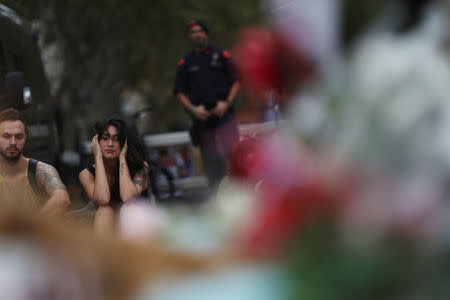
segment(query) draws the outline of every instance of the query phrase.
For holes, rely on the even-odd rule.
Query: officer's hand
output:
[[[200,105],[196,107],[195,112],[195,117],[200,120],[204,121],[207,120],[211,113],[205,109],[204,105]]]
[[[221,117],[225,114],[228,109],[228,103],[225,101],[218,101],[216,105],[212,111],[213,114],[218,116]]]

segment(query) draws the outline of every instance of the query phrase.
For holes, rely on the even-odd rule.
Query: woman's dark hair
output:
[[[126,122],[120,119],[111,118],[103,121],[96,123],[96,129],[98,136],[98,140],[100,141],[103,135],[110,125],[114,126],[118,130],[119,141],[121,148],[124,146],[126,139],[128,147],[126,157],[127,164],[130,171],[131,178],[133,178],[137,172],[141,171],[144,167],[145,153],[144,147],[142,143],[135,132],[130,129]]]

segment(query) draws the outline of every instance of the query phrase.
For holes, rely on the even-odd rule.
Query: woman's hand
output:
[[[127,139],[126,139],[121,151],[119,158],[121,160],[126,160],[127,148],[128,148],[127,143]]]
[[[96,134],[92,139],[91,146],[94,156],[95,156],[99,155],[102,156],[102,153],[99,144],[98,139],[98,135]]]

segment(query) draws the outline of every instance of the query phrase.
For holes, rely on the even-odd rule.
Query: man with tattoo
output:
[[[39,209],[42,213],[57,214],[64,212],[70,203],[69,195],[65,186],[62,182],[56,169],[51,165],[29,158],[24,157],[22,152],[26,141],[26,125],[23,115],[16,109],[9,108],[0,112],[0,206],[23,209]]]

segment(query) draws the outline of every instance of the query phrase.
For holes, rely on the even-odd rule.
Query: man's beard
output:
[[[208,44],[208,38],[206,37],[200,41],[193,41],[194,48],[201,49],[206,49],[206,48]]]
[[[9,149],[5,149],[7,150],[5,151],[0,150],[0,154],[4,159],[5,160],[9,162],[14,162],[18,161],[22,154],[22,150],[18,148],[11,148],[17,150],[16,154],[13,156],[11,156],[7,155],[6,151],[10,150]]]

